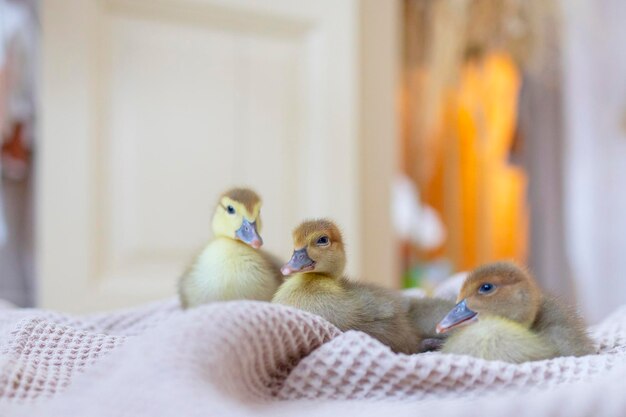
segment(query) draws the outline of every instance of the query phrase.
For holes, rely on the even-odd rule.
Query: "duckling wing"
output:
[[[427,338],[444,338],[436,333],[435,327],[456,304],[451,301],[443,299],[426,297],[420,298],[407,297],[409,304],[409,308],[408,312],[411,323],[422,337]]]
[[[537,317],[531,329],[558,349],[559,356],[582,356],[595,353],[595,349],[593,343],[587,334],[586,327],[582,319],[575,309],[561,302],[557,298],[551,297],[546,297],[542,303]]]
[[[390,291],[385,289],[373,286],[346,281],[349,290],[355,300],[355,304],[360,307],[355,311],[358,317],[358,321],[363,323],[380,321],[390,319],[403,310],[401,299]]]

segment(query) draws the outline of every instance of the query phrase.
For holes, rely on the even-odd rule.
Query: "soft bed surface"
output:
[[[579,416],[626,415],[626,308],[620,309],[591,331],[599,353],[581,358],[565,358],[515,365],[437,353],[414,355],[394,354],[385,346],[361,332],[341,332],[323,319],[297,310],[265,303],[244,301],[213,304],[183,312],[175,301],[165,301],[133,310],[92,316],[70,316],[39,310],[0,310],[0,415],[35,416],[148,416],[343,415],[349,412],[365,416],[394,412],[394,417],[428,412],[440,416]]]

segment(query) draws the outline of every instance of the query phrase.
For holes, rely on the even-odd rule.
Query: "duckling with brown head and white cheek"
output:
[[[280,265],[268,254],[259,249],[263,242],[260,233],[262,225],[260,215],[261,199],[254,191],[244,188],[234,188],[224,193],[220,198],[215,210],[212,222],[214,238],[195,259],[179,281],[179,292],[181,303],[184,308],[196,306],[210,302],[243,299],[270,301],[281,282]]]
[[[412,327],[408,318],[408,302],[404,297],[390,290],[349,281],[343,274],[346,262],[346,258],[342,236],[337,226],[331,221],[323,219],[304,222],[294,230],[293,235],[295,249],[289,262],[282,267],[283,275],[291,275],[280,287],[271,302],[295,307],[323,317],[343,331],[352,330],[362,331],[377,339],[395,351],[408,354],[420,352],[420,340]]]
[[[442,333],[456,329],[444,343],[442,352],[465,354],[485,359],[506,361],[515,363],[552,358],[562,356],[581,356],[594,353],[594,346],[587,334],[582,320],[574,310],[561,304],[558,300],[544,296],[532,276],[514,263],[506,262],[496,262],[476,269],[467,278],[458,297],[459,303],[438,323],[437,332]]]

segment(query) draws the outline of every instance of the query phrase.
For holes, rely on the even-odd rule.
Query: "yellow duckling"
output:
[[[556,299],[544,296],[531,275],[513,263],[507,262],[500,262],[486,265],[475,270],[468,276],[461,290],[458,303],[441,321],[437,326],[437,332],[442,333],[458,328],[444,343],[442,352],[464,354],[490,360],[499,360],[515,363],[552,358],[562,356],[581,356],[594,353],[593,343],[587,335],[583,321],[574,310],[563,305]]]
[[[342,330],[360,330],[388,345],[394,352],[415,353],[420,351],[420,340],[412,327],[407,315],[409,306],[408,300],[392,291],[369,285],[359,284],[348,280],[343,275],[346,259],[342,236],[337,226],[331,221],[323,219],[304,222],[294,230],[293,235],[295,249],[289,262],[282,267],[282,275],[293,275],[282,284],[271,302],[292,306],[321,316]]]
[[[209,302],[242,299],[269,301],[282,281],[279,267],[271,256],[259,249],[263,242],[260,235],[261,225],[260,213],[261,199],[253,190],[242,188],[235,188],[226,192],[221,196],[213,217],[212,224],[214,238],[202,251],[179,280],[179,295],[183,308],[193,307]]]

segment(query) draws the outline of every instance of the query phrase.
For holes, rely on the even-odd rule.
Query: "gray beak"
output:
[[[291,274],[295,272],[300,272],[313,270],[315,266],[315,262],[307,254],[306,247],[298,250],[294,250],[293,254],[291,258],[281,269],[282,274],[286,276]]]
[[[262,246],[263,242],[262,238],[259,235],[256,228],[256,222],[250,222],[244,218],[241,227],[237,230],[235,234],[238,239],[256,249],[260,248]]]
[[[465,299],[460,302],[437,324],[436,328],[436,332],[439,334],[446,332],[455,327],[475,319],[477,315],[477,313],[468,308],[466,304],[466,300]]]

